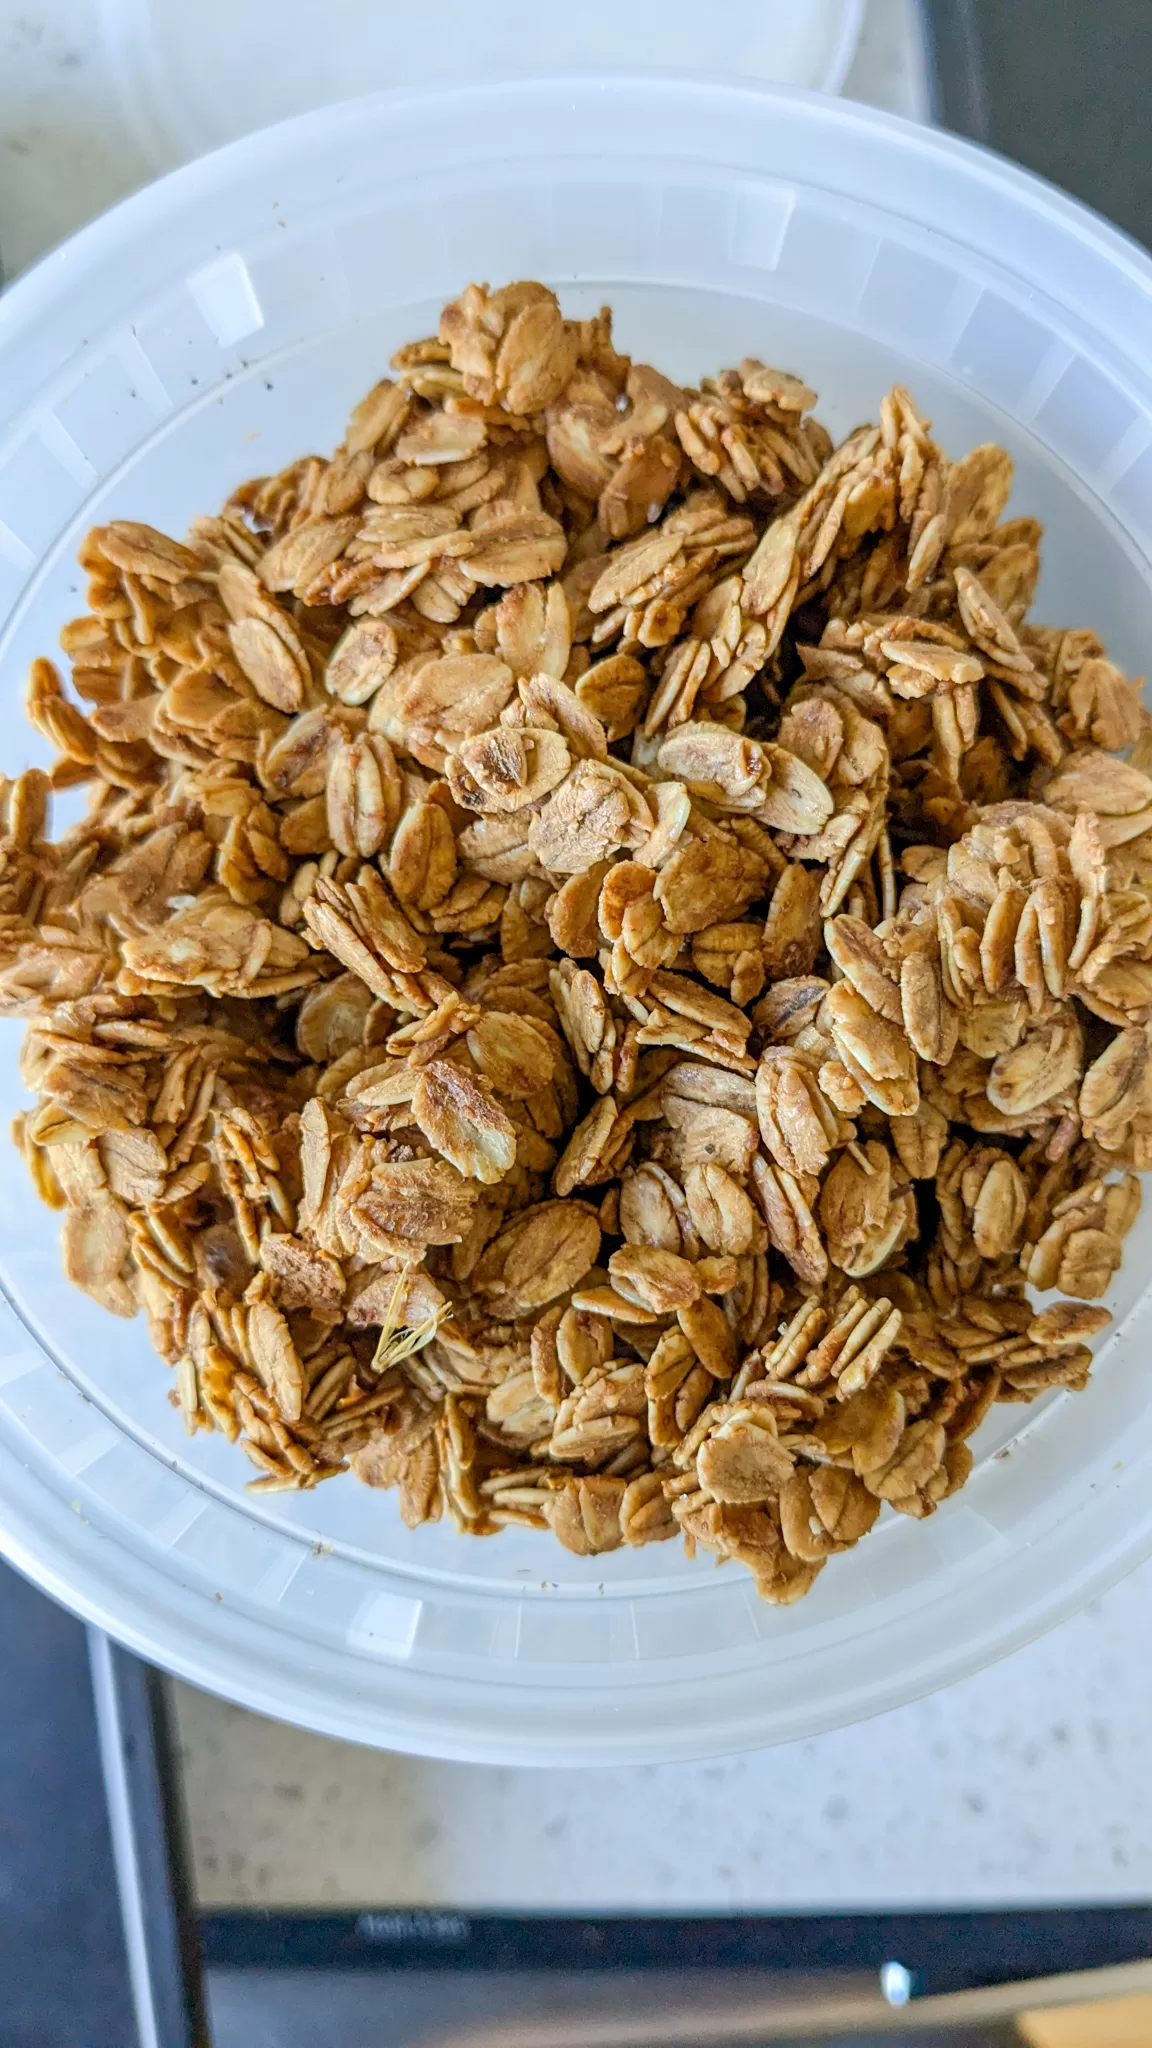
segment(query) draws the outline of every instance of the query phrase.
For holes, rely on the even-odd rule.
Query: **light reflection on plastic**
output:
[[[912,1996],[912,1974],[906,1967],[897,1961],[887,1961],[881,1966],[879,1974],[882,1993],[889,2004],[895,2007],[907,2004]]]

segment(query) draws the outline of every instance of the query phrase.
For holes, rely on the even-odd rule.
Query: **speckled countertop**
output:
[[[440,1764],[361,1750],[290,1730],[180,1686],[177,1690],[199,1893],[208,1905],[454,1904],[475,1910],[848,1909],[978,1903],[1137,1900],[1152,1897],[1152,1775],[1147,1764],[1152,1712],[1152,1563],[1042,1641],[947,1691],[870,1722],[788,1747],[717,1762],[593,1772],[512,1770]]]
[[[181,1686],[176,1691],[198,1886],[205,1905],[455,1904],[473,1909],[756,1909],[1144,1899],[1152,1895],[1152,1776],[1146,1766],[1152,1695],[1152,1564],[1046,1639],[947,1692],[864,1725],[772,1752],[713,1763],[595,1773],[514,1771],[435,1764],[355,1749],[271,1723]],[[9,277],[68,232],[151,175],[147,160],[120,129],[101,55],[94,0],[0,0],[0,250]],[[908,34],[910,0],[870,0],[865,36],[848,88],[859,97],[915,115],[925,111]]]

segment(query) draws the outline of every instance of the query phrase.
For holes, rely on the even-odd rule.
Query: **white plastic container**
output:
[[[874,412],[892,378],[906,378],[950,449],[999,438],[1017,458],[1015,506],[1049,523],[1038,617],[1098,626],[1119,661],[1138,672],[1152,637],[1152,263],[1130,243],[1050,188],[969,146],[841,102],[663,80],[564,80],[354,102],[253,137],[146,190],[57,252],[0,301],[0,605],[5,767],[36,756],[18,710],[24,667],[81,603],[75,544],[92,520],[132,515],[178,533],[242,477],[338,439],[347,410],[401,341],[430,330],[441,302],[470,278],[545,277],[573,313],[613,300],[621,345],[686,378],[750,352],[798,369],[821,390],[820,414],[837,433]],[[686,1561],[676,1544],[579,1561],[542,1536],[507,1533],[486,1543],[400,1525],[394,1500],[342,1479],[303,1496],[246,1497],[244,1460],[219,1439],[185,1439],[142,1325],[116,1323],[61,1281],[53,1216],[38,1207],[14,1152],[0,1158],[0,1547],[51,1592],[158,1663],[257,1709],[340,1736],[434,1755],[511,1762],[616,1762],[721,1752],[798,1737],[896,1704],[985,1664],[1068,1614],[1152,1549],[1152,1226],[1138,1224],[1111,1303],[1118,1316],[1087,1393],[992,1411],[970,1484],[926,1523],[888,1518],[793,1610],[763,1607],[742,1570]],[[0,1049],[1,1109],[18,1106],[12,1024]]]
[[[434,14],[390,0],[326,0],[320,15],[314,0],[202,0],[192,9],[166,0],[96,0],[110,74],[137,139],[158,171],[234,140],[254,129],[356,94],[578,70],[593,60],[693,74],[720,66],[750,81],[836,93],[842,88],[860,35],[866,0],[711,0],[705,21],[695,0],[588,0],[573,8],[548,0],[504,0],[480,7],[472,0],[438,0]]]

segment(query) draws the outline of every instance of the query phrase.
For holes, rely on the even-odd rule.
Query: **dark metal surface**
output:
[[[84,1630],[81,1625],[0,1562],[0,2048],[135,2048],[135,2031],[95,1727]]]
[[[113,1847],[141,2048],[210,2048],[186,1845],[182,1797],[168,1717],[167,1680],[104,1636],[90,1632],[93,1687]]]
[[[933,76],[934,116],[941,124],[985,143],[1043,175],[1092,206],[1147,245],[1152,246],[1152,152],[1148,145],[1148,108],[1152,69],[1152,7],[1147,0],[922,0]]]
[[[1078,1907],[1062,1909],[921,1913],[673,1916],[473,1915],[445,1910],[379,1910],[357,1914],[234,1912],[208,1914],[200,1921],[204,1958],[209,1967],[346,1971],[533,1972],[555,1967],[599,1973],[626,1971],[762,1972],[778,1979],[837,1973],[876,1984],[883,1965],[896,1961],[910,1973],[913,1994],[934,1996],[1134,1961],[1152,1957],[1152,1907]]]

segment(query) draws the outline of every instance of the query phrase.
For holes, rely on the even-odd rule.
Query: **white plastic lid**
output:
[[[140,193],[50,256],[0,299],[0,674],[5,770],[45,756],[19,709],[25,668],[84,603],[75,547],[93,522],[138,517],[177,534],[245,477],[338,442],[350,406],[468,278],[544,277],[576,317],[613,302],[620,346],[685,381],[749,353],[797,369],[820,390],[819,414],[836,434],[871,416],[894,378],[909,384],[950,450],[1000,439],[1017,462],[1013,507],[1047,522],[1038,618],[1098,626],[1119,663],[1139,674],[1152,644],[1152,261],[1126,239],[1036,179],[956,140],[841,101],[665,79],[552,80],[362,100],[250,137]],[[504,1762],[605,1763],[706,1754],[793,1739],[894,1705],[971,1671],[1051,1625],[1152,1550],[1152,1214],[1134,1228],[1109,1303],[1115,1315],[1087,1391],[994,1410],[976,1439],[973,1479],[926,1523],[888,1515],[791,1610],[765,1607],[740,1567],[688,1561],[674,1542],[582,1560],[526,1530],[479,1542],[441,1525],[405,1531],[394,1498],[341,1478],[306,1494],[252,1498],[242,1455],[218,1437],[185,1438],[142,1322],[119,1323],[62,1282],[55,1216],[34,1201],[22,1160],[0,1143],[0,1549],[59,1597],[157,1663],[264,1712],[351,1739],[447,1757]],[[0,1031],[0,1131],[21,1102],[12,1023]]]
[[[835,93],[843,84],[859,35],[865,0],[715,0],[703,13],[694,0],[581,0],[574,7],[555,0],[437,0],[433,8],[382,0],[208,0],[189,7],[166,0],[101,0],[101,23],[113,74],[139,139],[158,167],[166,168],[273,122],[322,105],[376,90],[579,70],[590,64],[726,75]]]

